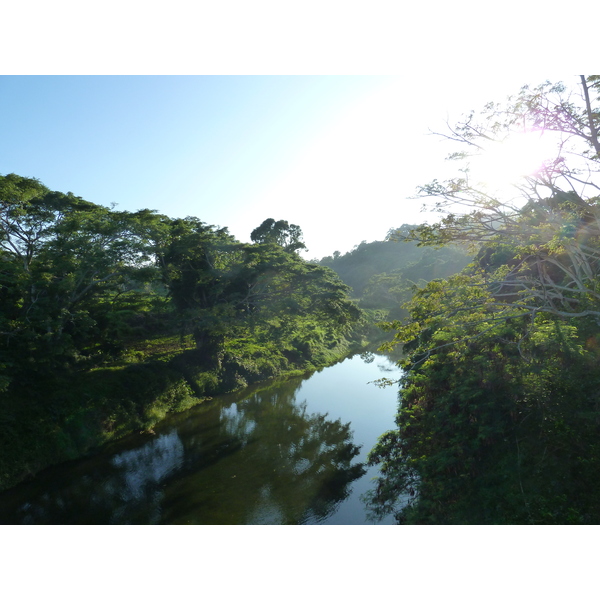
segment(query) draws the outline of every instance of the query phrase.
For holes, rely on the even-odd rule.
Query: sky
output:
[[[417,186],[452,173],[444,158],[453,149],[432,131],[445,131],[445,120],[453,121],[463,113],[518,91],[522,84],[543,82],[548,76],[498,75],[482,78],[456,74],[415,73],[404,75],[339,76],[97,75],[0,75],[0,174],[14,173],[36,178],[53,190],[73,193],[95,203],[130,211],[148,208],[171,217],[194,216],[211,225],[225,226],[241,241],[249,241],[250,232],[267,218],[282,219],[301,226],[308,251],[305,258],[317,258],[350,250],[362,241],[382,240],[391,227],[432,220],[434,216],[421,212],[422,202],[414,199]]]

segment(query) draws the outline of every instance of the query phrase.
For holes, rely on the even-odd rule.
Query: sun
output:
[[[534,176],[539,173],[550,160],[556,158],[558,150],[556,142],[544,131],[531,132],[514,134],[501,142],[490,143],[472,164],[472,171],[476,178],[491,187],[503,187],[518,183],[522,178]]]

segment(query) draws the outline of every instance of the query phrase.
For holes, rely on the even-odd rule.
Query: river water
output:
[[[369,382],[384,377],[397,379],[401,373],[392,361],[380,354],[356,355],[319,372],[221,397],[163,421],[151,434],[134,435],[113,444],[96,455],[47,469],[34,479],[0,495],[0,524],[373,524],[361,496],[371,488],[378,469],[364,465],[368,453],[382,433],[393,427],[397,403],[397,386],[381,389]],[[377,523],[393,524],[392,516]]]

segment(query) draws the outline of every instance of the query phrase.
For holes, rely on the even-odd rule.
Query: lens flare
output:
[[[517,183],[521,178],[535,175],[541,171],[545,163],[557,157],[557,143],[542,132],[530,132],[513,135],[501,142],[490,144],[472,165],[473,172],[482,182],[493,187],[503,186]]]

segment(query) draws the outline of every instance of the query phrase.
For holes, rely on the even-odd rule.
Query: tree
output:
[[[531,90],[527,85],[505,105],[489,103],[477,119],[472,112],[443,136],[466,148],[449,157],[463,162],[461,175],[442,183],[436,180],[420,188],[420,198],[436,198],[436,209],[447,215],[434,225],[422,225],[405,234],[404,239],[416,241],[424,245],[438,245],[453,242],[467,242],[476,250],[487,244],[485,252],[490,253],[493,244],[505,254],[505,262],[492,270],[483,255],[479,257],[483,284],[495,295],[488,307],[502,312],[506,318],[527,313],[533,316],[539,312],[568,317],[600,317],[600,290],[598,286],[600,271],[600,204],[599,155],[600,107],[590,93],[598,93],[600,80],[597,76],[581,78],[581,96],[561,85],[543,84]],[[523,144],[526,136],[534,138],[551,137],[554,142],[554,152],[512,184],[512,194],[502,193],[477,177],[477,159],[491,153],[494,147],[504,146],[516,151],[517,146],[510,146],[509,141],[516,138]]]
[[[600,495],[594,472],[599,463],[598,387],[600,380],[597,354],[588,340],[597,338],[589,328],[585,331],[570,323],[538,315],[534,328],[525,319],[503,322],[501,326],[485,320],[485,310],[481,308],[468,324],[449,321],[422,334],[418,343],[407,348],[396,429],[384,434],[369,455],[369,463],[381,465],[381,475],[369,502],[376,513],[395,513],[400,522],[448,524],[548,523],[600,523],[600,514],[597,508]]]
[[[348,299],[348,289],[330,269],[306,262],[292,250],[298,242],[289,241],[283,244],[266,241],[253,244],[241,244],[229,235],[226,229],[216,229],[192,218],[172,222],[171,236],[161,260],[164,265],[165,281],[185,331],[191,331],[204,359],[219,366],[227,339],[248,334],[254,339],[276,341],[281,346],[289,345],[292,338],[303,338],[297,345],[305,348],[307,357],[311,354],[310,345],[338,340],[360,319],[361,311]]]
[[[158,274],[153,268],[149,235],[153,218],[151,211],[119,212],[88,202],[70,193],[52,192],[37,180],[11,174],[0,178],[0,302],[3,314],[0,330],[12,357],[22,356],[33,362],[28,368],[39,367],[47,363],[56,365],[59,358],[72,359],[94,340],[107,340],[127,312],[140,309],[140,294],[135,290]]]
[[[231,283],[232,274],[241,257],[237,240],[230,235],[227,229],[208,225],[194,217],[168,221],[167,230],[157,246],[157,260],[161,267],[163,281],[167,288],[180,322],[182,338],[190,330],[203,358],[213,364],[219,364],[226,333],[232,331],[235,325],[235,310],[231,303],[232,298]]]
[[[303,235],[301,229],[298,225],[290,224],[284,220],[275,221],[274,219],[270,218],[265,220],[262,224],[251,232],[251,240],[256,243],[262,244],[269,243],[277,244],[289,252],[293,252],[307,248],[302,240]]]
[[[444,182],[435,181],[419,189],[421,197],[436,199],[438,211],[446,214],[440,222],[406,231],[404,238],[422,245],[440,245],[450,242],[470,243],[475,259],[460,275],[427,283],[407,305],[408,319],[387,324],[406,351],[396,429],[384,434],[370,456],[370,464],[381,464],[381,478],[370,500],[377,511],[396,511],[400,521],[416,523],[600,523],[597,507],[600,494],[593,472],[600,462],[597,385],[599,381],[597,341],[600,337],[600,258],[599,147],[598,77],[580,77],[580,95],[562,85],[545,84],[532,89],[525,87],[505,105],[489,103],[478,118],[473,112],[443,135],[464,148],[450,157],[463,163],[459,176]],[[553,139],[555,153],[519,176],[510,189],[480,175],[483,158],[495,147],[511,148],[509,140],[517,136],[522,144],[529,135]],[[500,153],[496,153],[496,171],[504,169]]]

